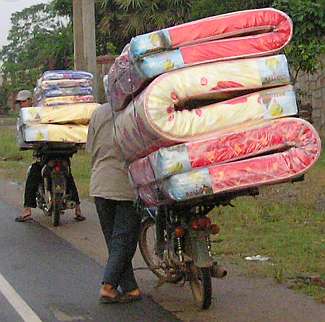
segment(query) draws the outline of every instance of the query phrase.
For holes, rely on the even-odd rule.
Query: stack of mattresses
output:
[[[62,143],[85,144],[87,139],[88,125],[93,111],[97,108],[98,104],[94,103],[92,84],[92,74],[81,71],[48,71],[43,74],[42,78],[38,81],[34,97],[37,106],[33,107],[23,108],[20,111],[19,121],[20,143],[22,147],[27,143],[29,147],[36,147],[43,142]]]
[[[287,62],[284,55],[277,53],[290,41],[292,34],[292,23],[288,16],[274,9],[260,9],[233,13],[201,20],[136,37],[116,60],[105,80],[106,91],[115,113],[115,139],[124,157],[130,164],[130,177],[140,196],[147,205],[153,205],[196,198],[291,180],[305,172],[318,159],[320,148],[319,137],[311,125],[299,119],[289,118],[298,114],[294,90],[291,85]]]

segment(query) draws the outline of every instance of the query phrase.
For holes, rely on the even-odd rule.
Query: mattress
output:
[[[71,125],[43,124],[32,124],[30,125],[24,125],[21,129],[23,134],[23,138],[24,142],[28,143],[47,142],[57,142],[85,144],[87,140],[88,126],[86,125]]]
[[[293,27],[290,18],[284,13],[274,9],[262,9],[243,11],[207,18],[146,34],[135,37],[115,61],[108,75],[109,79],[107,91],[111,97],[113,107],[117,110],[124,108],[126,103],[131,99],[132,94],[136,93],[144,86],[146,82],[160,74],[176,69],[206,62],[269,55],[278,52],[288,44],[292,36]]]
[[[96,102],[94,96],[90,95],[79,95],[75,96],[62,96],[46,98],[43,98],[37,102],[37,106],[41,107],[44,106],[53,106],[64,105],[82,103],[92,103]],[[70,107],[73,108],[73,106]]]
[[[93,75],[90,73],[84,71],[64,70],[51,70],[53,71],[48,71],[44,72],[41,78],[42,81],[47,80],[52,80],[71,79],[86,79],[90,80],[93,79]]]
[[[190,166],[185,170],[177,169],[179,173],[161,181],[138,187],[138,193],[142,200],[149,206],[178,201],[184,201],[195,198],[256,187],[290,181],[306,172],[318,159],[321,148],[319,136],[313,127],[306,121],[293,118],[289,118],[260,127],[258,131],[263,136],[256,141],[250,138],[237,137],[238,146],[234,145],[220,150],[220,155],[217,149],[212,152],[217,156],[217,160],[210,162],[208,153],[198,152],[195,164]],[[132,179],[143,183],[153,179],[144,174],[139,181],[139,173],[135,178],[133,170]],[[266,130],[268,126],[273,135],[269,136]],[[260,147],[259,144],[264,145],[266,149]],[[223,155],[226,149],[228,155]],[[238,152],[241,159],[237,159]],[[214,142],[218,141],[217,137]],[[257,153],[261,153],[260,157]]]
[[[64,87],[60,88],[60,87],[55,88],[41,89],[35,91],[35,96],[36,100],[40,100],[44,98],[53,97],[65,96],[86,95],[92,95],[93,91],[92,87],[89,87],[78,86],[74,87]]]
[[[57,89],[73,87],[91,87],[92,85],[92,80],[90,79],[67,79],[49,80],[45,80],[39,79],[37,83],[37,87],[40,89],[44,90],[49,89]]]
[[[22,124],[52,124],[50,123],[61,124],[69,123],[78,124],[88,124],[90,120],[92,114],[99,105],[95,103],[82,103],[80,104],[74,104],[72,108],[71,105],[62,105],[54,107],[32,107],[24,108],[20,109],[20,120]]]
[[[248,122],[254,122],[297,114],[297,107],[293,86],[285,85],[251,93],[249,92],[263,87],[285,84],[289,82],[287,71],[281,68],[284,56],[271,57],[219,63],[211,63],[179,70],[159,76],[135,99],[129,104],[127,108],[117,114],[116,119],[115,137],[126,160],[131,161],[146,155],[164,146],[169,146],[210,136],[217,132],[229,129]],[[273,66],[267,76],[263,78],[259,63],[265,66]]]

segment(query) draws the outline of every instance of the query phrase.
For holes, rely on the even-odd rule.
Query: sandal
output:
[[[15,222],[23,222],[32,221],[33,219],[31,214],[28,214],[28,215],[16,217],[15,220]]]
[[[141,294],[139,295],[133,295],[125,293],[123,294],[119,297],[119,302],[122,303],[129,303],[142,300],[142,296]]]
[[[117,295],[114,297],[101,295],[99,299],[100,303],[104,304],[108,304],[121,303],[120,300],[120,295]]]

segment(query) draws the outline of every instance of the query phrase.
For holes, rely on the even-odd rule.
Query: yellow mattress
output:
[[[23,133],[23,138],[25,142],[55,142],[74,143],[85,144],[87,140],[88,126],[86,125],[71,125],[43,124],[37,125],[24,125],[22,129]]]
[[[99,105],[95,103],[82,103],[80,104],[74,104],[72,108],[71,105],[65,105],[54,107],[34,107],[22,108],[20,111],[20,118],[22,124],[63,124],[67,123],[80,124],[88,124],[90,120],[92,114]]]

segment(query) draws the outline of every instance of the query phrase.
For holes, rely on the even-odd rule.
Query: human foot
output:
[[[120,301],[120,293],[111,285],[109,284],[105,284],[101,287],[100,292],[100,302],[104,304],[115,303],[121,302]]]
[[[25,222],[33,219],[32,218],[31,208],[24,208],[23,211],[22,215],[15,218],[15,221],[18,222]]]

